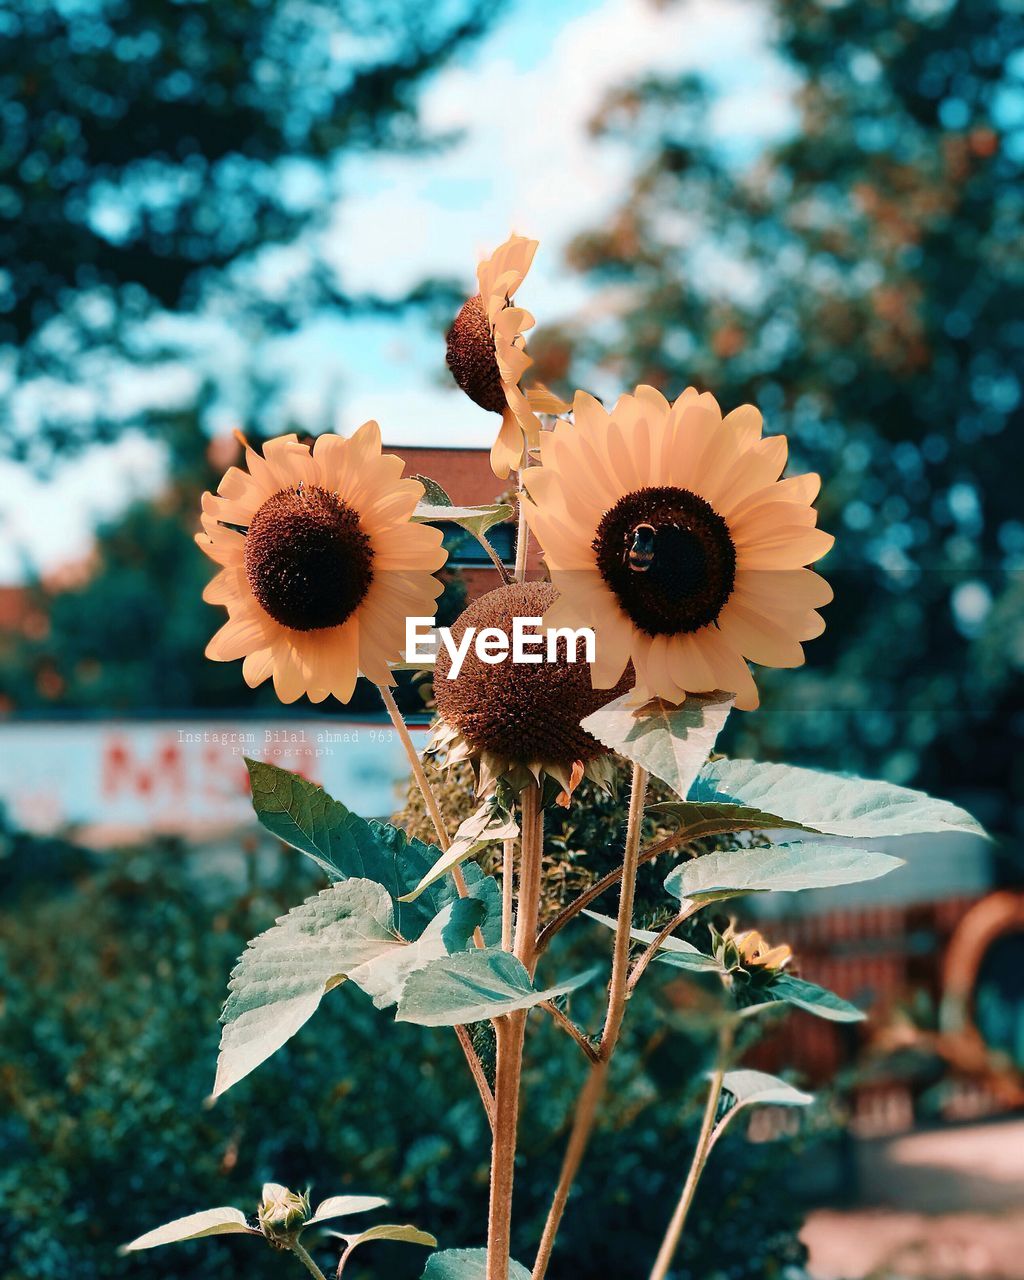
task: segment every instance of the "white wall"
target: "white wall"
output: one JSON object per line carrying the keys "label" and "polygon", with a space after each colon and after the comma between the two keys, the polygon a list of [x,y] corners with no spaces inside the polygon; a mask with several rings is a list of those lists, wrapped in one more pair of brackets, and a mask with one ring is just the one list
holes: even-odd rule
{"label": "white wall", "polygon": [[[239,719],[9,723],[0,725],[0,800],[14,826],[39,833],[75,829],[94,843],[114,842],[157,831],[201,836],[252,822],[243,755],[268,760],[304,774],[362,816],[387,816],[397,807],[398,787],[409,771],[399,738],[390,725],[328,720],[324,718],[281,722]],[[427,737],[421,730],[415,735],[421,748]]]}

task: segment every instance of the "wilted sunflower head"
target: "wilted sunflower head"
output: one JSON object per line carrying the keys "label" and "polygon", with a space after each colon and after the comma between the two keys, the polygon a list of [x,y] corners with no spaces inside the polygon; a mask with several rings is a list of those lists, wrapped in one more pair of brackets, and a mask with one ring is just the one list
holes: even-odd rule
{"label": "wilted sunflower head", "polygon": [[261,1229],[269,1242],[281,1248],[288,1248],[294,1242],[310,1215],[309,1193],[299,1194],[279,1184],[265,1183],[257,1215]]}
{"label": "wilted sunflower head", "polygon": [[492,469],[499,478],[506,478],[511,470],[521,466],[525,450],[536,447],[541,427],[526,393],[520,387],[521,378],[532,362],[525,349],[524,333],[535,324],[531,313],[513,303],[514,295],[527,275],[539,242],[514,234],[477,267],[479,292],[464,302],[447,335],[447,363],[457,384],[478,406],[501,415],[502,425],[491,451]]}
{"label": "wilted sunflower head", "polygon": [[[443,648],[435,666],[434,689],[437,708],[443,722],[436,736],[436,748],[445,750],[450,763],[471,759],[477,771],[479,791],[487,790],[497,778],[504,778],[518,789],[546,772],[557,779],[569,795],[584,775],[606,784],[612,774],[606,748],[581,727],[580,721],[628,689],[633,681],[630,670],[612,690],[594,690],[588,665],[580,652],[579,661],[569,661],[567,645],[560,643],[553,661],[548,661],[543,645],[538,652],[544,661],[518,664],[509,657],[493,664],[482,661],[471,644],[456,679],[448,679],[452,660]],[[452,639],[458,647],[468,628],[494,628],[511,637],[515,618],[540,620],[559,595],[550,583],[532,582],[504,586],[481,597],[468,607],[452,626]]]}

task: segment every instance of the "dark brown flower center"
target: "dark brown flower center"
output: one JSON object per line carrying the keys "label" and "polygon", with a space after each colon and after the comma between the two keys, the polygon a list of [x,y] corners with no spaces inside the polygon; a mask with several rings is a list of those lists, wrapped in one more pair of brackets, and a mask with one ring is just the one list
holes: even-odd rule
{"label": "dark brown flower center", "polygon": [[494,340],[480,294],[468,300],[461,308],[447,335],[447,363],[458,385],[475,403],[492,412],[503,413],[506,407],[506,400],[495,355]]}
{"label": "dark brown flower center", "polygon": [[737,555],[725,520],[702,498],[687,489],[672,487],[650,487],[627,494],[603,517],[593,542],[600,573],[634,623],[649,635],[691,633],[715,621],[734,588]]}
{"label": "dark brown flower center", "polygon": [[336,495],[317,486],[279,491],[259,508],[249,526],[245,541],[245,569],[256,602],[276,621],[293,630],[308,631],[337,626],[346,621],[363,600],[373,578],[373,552],[356,511]]}
{"label": "dark brown flower center", "polygon": [[[452,659],[442,646],[435,668],[434,689],[438,711],[446,722],[458,729],[470,747],[515,764],[541,762],[568,767],[578,760],[585,764],[605,753],[605,748],[579,725],[581,720],[629,689],[634,681],[631,667],[617,689],[595,690],[581,649],[576,662],[568,662],[564,644],[558,646],[556,662],[514,663],[510,657],[493,665],[480,660],[471,644],[457,678],[447,679]],[[459,645],[468,626],[481,630],[492,626],[511,636],[515,618],[542,617],[559,595],[550,583],[532,582],[502,587],[481,597],[467,608],[452,627],[452,639]]]}

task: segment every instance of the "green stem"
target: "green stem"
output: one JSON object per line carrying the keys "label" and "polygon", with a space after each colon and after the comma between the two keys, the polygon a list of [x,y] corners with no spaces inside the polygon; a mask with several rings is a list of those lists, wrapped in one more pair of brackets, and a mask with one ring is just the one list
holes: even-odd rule
{"label": "green stem", "polygon": [[732,1045],[732,1026],[726,1026],[720,1033],[716,1066],[712,1078],[696,1149],[678,1202],[669,1224],[648,1280],[665,1280],[679,1244],[694,1197],[712,1145],[716,1116],[728,1060]]}
{"label": "green stem", "polygon": [[[443,851],[450,847],[450,840],[441,810],[403,717],[390,688],[382,685],[378,687],[382,700],[406,753],[413,774],[438,837],[438,841]],[[490,1124],[494,1124],[494,1104],[484,1071],[467,1030],[463,1027],[456,1027],[455,1031],[478,1091]],[[452,867],[452,875],[459,897],[468,896],[468,888],[461,867]],[[479,949],[485,945],[480,927],[474,930],[474,943]]]}
{"label": "green stem", "polygon": [[529,540],[529,527],[526,520],[524,504],[526,500],[526,496],[522,482],[522,472],[529,466],[529,458],[528,453],[524,453],[523,468],[519,473],[518,482],[518,515],[514,580],[518,583],[525,583]]}
{"label": "green stem", "polygon": [[512,580],[508,570],[491,543],[484,535],[474,535],[478,542],[488,555],[493,565],[498,570],[502,585],[509,585]]}
{"label": "green stem", "polygon": [[322,1272],[309,1254],[300,1243],[297,1239],[290,1247],[291,1252],[301,1261],[309,1273],[318,1280],[327,1280],[323,1272]]}

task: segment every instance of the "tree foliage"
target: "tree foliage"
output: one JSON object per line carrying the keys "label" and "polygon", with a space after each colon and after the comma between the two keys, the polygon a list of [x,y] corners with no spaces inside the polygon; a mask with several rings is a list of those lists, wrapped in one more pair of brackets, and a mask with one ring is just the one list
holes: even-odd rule
{"label": "tree foliage", "polygon": [[1016,7],[996,2],[876,5],[771,0],[775,50],[798,72],[797,127],[748,166],[712,140],[709,85],[693,75],[627,84],[608,98],[593,124],[597,137],[628,142],[637,162],[626,198],[606,223],[573,242],[570,262],[593,283],[606,287],[614,316],[598,329],[585,323],[548,340],[558,364],[572,345],[576,386],[651,382],[671,393],[691,383],[713,390],[725,406],[753,400],[766,412],[767,430],[788,432],[795,461],[824,473],[822,525],[840,536],[823,570],[837,588],[824,639],[812,645],[810,669],[770,681],[767,713],[741,728],[762,738],[756,747],[933,786],[986,789],[990,817],[1006,828],[1020,821],[999,797],[1013,794],[1010,767],[1024,693],[1024,601],[1019,582],[1024,543],[1019,494],[1024,260],[1021,184],[1024,145],[1021,114],[1023,18]]}
{"label": "tree foliage", "polygon": [[[262,862],[258,885],[225,901],[224,883],[178,849],[157,846],[104,859],[88,874],[72,850],[52,851],[40,862],[38,843],[20,836],[18,881],[1,877],[6,917],[0,944],[0,978],[5,1000],[0,1066],[0,1279],[37,1280],[71,1272],[82,1280],[219,1278],[241,1267],[252,1280],[272,1280],[283,1272],[279,1256],[232,1236],[157,1250],[140,1260],[118,1256],[117,1246],[155,1224],[221,1202],[250,1205],[261,1182],[273,1176],[303,1187],[312,1177],[314,1200],[337,1190],[360,1194],[386,1183],[403,1218],[428,1223],[445,1248],[476,1245],[487,1196],[487,1127],[454,1036],[392,1021],[359,992],[336,993],[345,1014],[305,1028],[257,1072],[207,1108],[217,1039],[216,1014],[233,959],[248,936],[318,884],[300,866],[280,858]],[[564,1233],[582,1280],[627,1272],[659,1231],[697,1130],[691,1084],[699,1075],[706,1044],[679,1033],[654,1044],[641,1033],[625,1044],[610,1113]],[[742,1123],[705,1179],[699,1227],[680,1259],[680,1276],[705,1276],[712,1259],[738,1280],[759,1280],[803,1259],[796,1200],[781,1211],[764,1192],[794,1167],[794,1142],[764,1143],[740,1160]],[[568,1122],[578,1076],[566,1068],[562,1032],[544,1025],[531,1067],[531,1089],[549,1121]],[[561,1153],[539,1130],[523,1137],[533,1177],[516,1188],[524,1216],[514,1246],[525,1257],[539,1231]],[[345,1270],[358,1280],[383,1275],[405,1280],[421,1275],[424,1260],[405,1245],[382,1244]],[[587,1202],[598,1203],[609,1232],[595,1233]],[[728,1227],[742,1216],[742,1238]]]}
{"label": "tree foliage", "polygon": [[[103,0],[75,3],[0,3],[0,115],[3,125],[0,165],[0,341],[7,349],[13,379],[50,379],[83,390],[101,349],[141,362],[162,354],[141,325],[156,312],[192,314],[230,276],[233,308],[250,307],[263,327],[291,326],[318,305],[353,306],[337,274],[313,255],[304,279],[275,300],[261,294],[259,280],[238,271],[269,246],[291,244],[330,213],[340,158],[365,149],[417,149],[431,143],[417,121],[417,95],[426,78],[486,26],[491,8],[477,0],[422,5],[412,0]],[[9,451],[38,457],[41,445],[65,447],[112,434],[119,428],[115,414],[82,415],[80,402],[50,396],[40,417],[4,433]]]}

